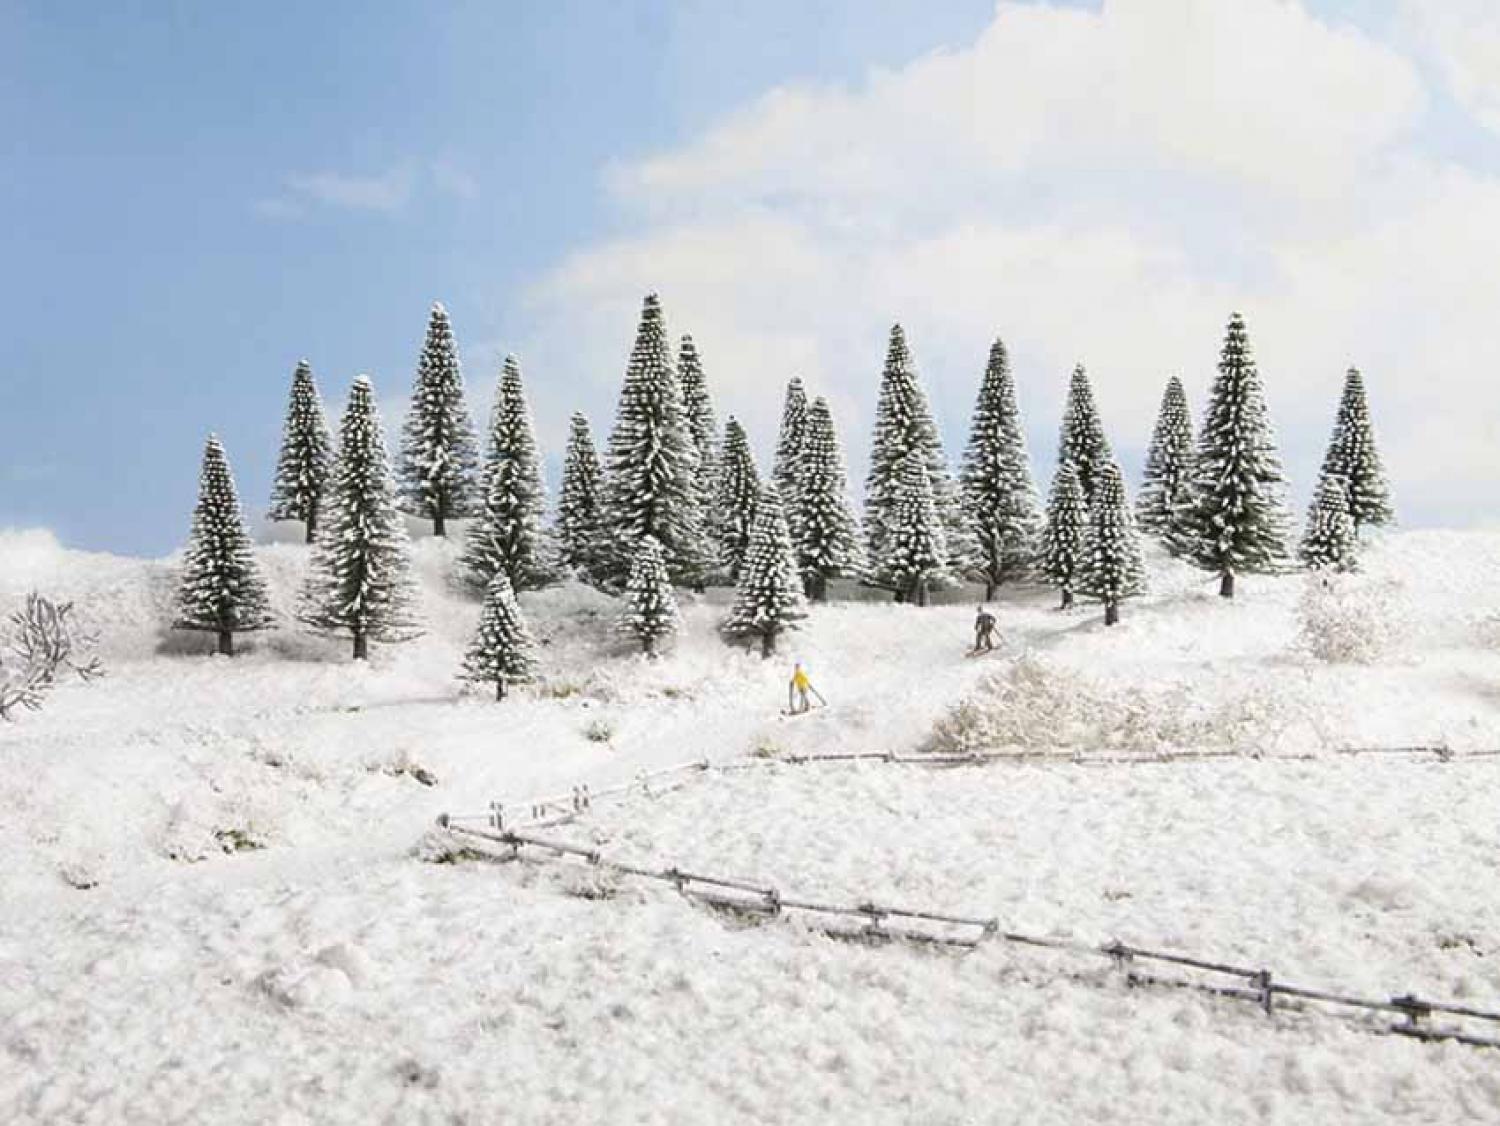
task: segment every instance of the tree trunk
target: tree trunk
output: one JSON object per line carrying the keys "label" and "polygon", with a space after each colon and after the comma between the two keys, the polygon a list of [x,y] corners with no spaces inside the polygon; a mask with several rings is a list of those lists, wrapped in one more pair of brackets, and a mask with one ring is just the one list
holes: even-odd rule
{"label": "tree trunk", "polygon": [[355,631],[353,637],[353,658],[356,660],[368,660],[368,637],[363,631]]}
{"label": "tree trunk", "polygon": [[315,516],[310,513],[305,524],[305,543],[312,544],[315,539]]}
{"label": "tree trunk", "polygon": [[651,636],[647,636],[642,639],[643,653],[648,657],[653,657],[655,654],[655,637]]}
{"label": "tree trunk", "polygon": [[433,535],[439,537],[445,537],[446,533],[445,518],[446,517],[440,507],[436,512],[433,518]]}
{"label": "tree trunk", "polygon": [[220,655],[227,656],[233,656],[234,651],[232,630],[220,630],[218,633],[218,646],[217,650]]}
{"label": "tree trunk", "polygon": [[774,656],[776,648],[776,633],[772,630],[765,630],[761,636],[761,654],[764,660]]}
{"label": "tree trunk", "polygon": [[1221,573],[1220,596],[1226,598],[1232,598],[1234,595],[1234,581],[1235,577],[1233,572],[1225,572]]}
{"label": "tree trunk", "polygon": [[903,604],[907,601],[906,590],[903,588],[897,588],[894,592],[894,601],[898,604]]}
{"label": "tree trunk", "polygon": [[986,577],[986,588],[985,601],[990,602],[994,600],[998,585],[993,579]]}
{"label": "tree trunk", "polygon": [[919,607],[926,607],[928,604],[928,586],[927,581],[924,577],[916,580],[914,587],[914,593],[913,602]]}
{"label": "tree trunk", "polygon": [[1119,607],[1117,602],[1110,601],[1105,603],[1105,626],[1112,626],[1118,623],[1119,617]]}
{"label": "tree trunk", "polygon": [[813,602],[827,602],[827,577],[821,574],[810,575],[807,581],[807,595]]}
{"label": "tree trunk", "polygon": [[504,677],[497,677],[496,682],[496,701],[503,700],[506,694],[506,683]]}
{"label": "tree trunk", "polygon": [[1061,588],[1061,603],[1059,609],[1064,610],[1072,608],[1074,601],[1073,591],[1068,587],[1065,586]]}

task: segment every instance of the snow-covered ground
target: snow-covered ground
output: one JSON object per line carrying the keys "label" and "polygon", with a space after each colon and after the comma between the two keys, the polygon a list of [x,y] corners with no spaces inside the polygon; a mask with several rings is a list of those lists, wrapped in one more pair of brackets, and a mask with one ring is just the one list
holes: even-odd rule
{"label": "snow-covered ground", "polygon": [[[987,743],[1142,753],[1183,745],[1318,755],[1310,761],[1239,760],[1114,767],[1003,763],[941,771],[877,764],[788,766],[707,775],[669,795],[604,804],[554,835],[643,859],[750,877],[844,902],[872,897],[1002,919],[1010,927],[1097,943],[1113,938],[1271,967],[1298,982],[1378,995],[1400,988],[1500,1008],[1500,920],[1493,902],[1500,848],[1493,802],[1500,762],[1334,756],[1339,745],[1445,744],[1457,750],[1500,747],[1500,634],[1491,618],[1500,534],[1394,534],[1372,550],[1357,596],[1399,624],[1373,665],[1328,665],[1308,655],[1297,635],[1303,578],[1246,579],[1230,605],[1199,574],[1153,559],[1154,592],[1107,632],[1093,608],[1062,616],[1043,590],[1001,600],[1002,653],[965,660],[971,608],[820,607],[774,663],[724,645],[712,630],[723,606],[690,602],[684,637],[662,661],[643,662],[610,632],[610,601],[578,587],[522,597],[544,646],[544,683],[498,705],[453,679],[478,606],[449,585],[446,545],[418,543],[428,634],[356,667],[343,645],[286,627],[254,638],[233,662],[204,655],[212,639],[167,632],[171,564],[64,552],[41,533],[0,535],[0,610],[32,588],[72,599],[100,632],[108,679],[60,687],[42,711],[0,729],[0,1121],[11,1122],[843,1121],[862,1122],[1500,1121],[1496,1053],[1377,1037],[1326,1015],[1268,1018],[1251,1007],[1189,994],[1134,991],[1014,946],[987,945],[967,956],[836,943],[793,922],[737,926],[648,883],[608,888],[566,864],[425,864],[411,852],[437,816],[694,759]],[[289,622],[306,549],[282,543],[261,551],[277,604]],[[831,707],[795,721],[778,716],[792,657],[804,660]]]}

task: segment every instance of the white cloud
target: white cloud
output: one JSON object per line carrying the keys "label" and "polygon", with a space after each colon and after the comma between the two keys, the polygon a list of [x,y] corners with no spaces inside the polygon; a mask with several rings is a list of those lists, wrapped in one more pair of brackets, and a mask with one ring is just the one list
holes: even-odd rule
{"label": "white cloud", "polygon": [[327,171],[287,175],[285,183],[294,196],[310,202],[341,208],[389,212],[401,209],[411,198],[416,182],[416,171],[409,165],[399,165],[376,175],[353,175]]}
{"label": "white cloud", "polygon": [[1417,36],[1421,44],[1434,59],[1455,99],[1489,130],[1500,132],[1500,7],[1491,0],[1404,0],[1402,11],[1406,27]]}
{"label": "white cloud", "polygon": [[[1345,366],[1365,368],[1404,510],[1446,519],[1500,508],[1489,487],[1499,465],[1486,419],[1500,416],[1500,386],[1481,377],[1474,357],[1490,354],[1491,296],[1500,289],[1500,183],[1418,157],[1411,139],[1426,113],[1427,97],[1414,61],[1356,28],[1320,22],[1299,4],[1271,0],[1108,0],[1100,12],[1003,3],[974,45],[928,55],[853,87],[778,88],[680,148],[610,170],[609,185],[636,233],[578,251],[530,293],[533,332],[525,347],[552,385],[577,388],[597,407],[617,385],[643,292],[660,290],[674,331],[694,332],[721,405],[757,426],[763,449],[778,416],[781,385],[795,371],[832,396],[854,462],[861,461],[889,322],[904,321],[944,419],[953,456],[992,335],[1007,339],[1045,478],[1060,395],[1073,361],[1089,365],[1115,445],[1135,450],[1146,440],[1164,377],[1180,372],[1201,403],[1229,311],[1246,312],[1301,491],[1320,456]],[[547,389],[537,412],[554,433],[577,403]]]}

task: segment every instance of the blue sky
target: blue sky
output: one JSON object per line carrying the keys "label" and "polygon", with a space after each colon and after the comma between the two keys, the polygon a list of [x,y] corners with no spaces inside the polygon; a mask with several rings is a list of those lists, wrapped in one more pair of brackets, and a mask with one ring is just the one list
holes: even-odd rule
{"label": "blue sky", "polygon": [[[47,526],[78,547],[161,554],[185,537],[203,436],[213,429],[226,441],[248,510],[264,508],[292,364],[309,356],[333,411],[355,373],[368,371],[393,410],[408,389],[429,303],[441,298],[454,314],[476,417],[486,412],[500,353],[521,354],[543,437],[556,453],[569,409],[588,409],[602,438],[642,292],[660,289],[675,330],[695,332],[721,399],[768,443],[784,379],[797,370],[832,398],[857,473],[888,323],[906,320],[954,453],[990,336],[1001,331],[1013,345],[1039,473],[1046,478],[1060,388],[1075,358],[1097,370],[1105,419],[1128,463],[1138,458],[1164,376],[1180,369],[1201,398],[1229,308],[1246,306],[1295,474],[1314,464],[1345,363],[1366,367],[1407,521],[1465,523],[1500,515],[1484,488],[1494,432],[1476,421],[1440,454],[1432,363],[1457,393],[1464,357],[1487,342],[1489,210],[1500,217],[1493,130],[1500,118],[1483,47],[1495,21],[1476,3],[1471,24],[1424,18],[1397,4],[1278,5],[1268,0],[1161,0],[1172,20],[1154,25],[1127,5],[994,5],[987,0],[567,3],[232,5],[0,4],[4,331],[0,333],[0,526]],[[1174,95],[1150,85],[1179,56],[1178,33],[1207,60]],[[1229,43],[1266,47],[1266,75],[1226,73]],[[1392,334],[1395,311],[1444,325],[1443,352],[1428,333]]]}

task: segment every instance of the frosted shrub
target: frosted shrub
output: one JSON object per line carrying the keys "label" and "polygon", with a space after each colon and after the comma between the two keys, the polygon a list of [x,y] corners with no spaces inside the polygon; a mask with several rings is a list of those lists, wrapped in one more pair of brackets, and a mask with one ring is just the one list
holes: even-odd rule
{"label": "frosted shrub", "polygon": [[1309,577],[1298,607],[1298,646],[1316,659],[1333,663],[1374,664],[1390,653],[1405,627],[1400,584],[1389,580],[1375,580],[1353,575],[1314,574]]}

